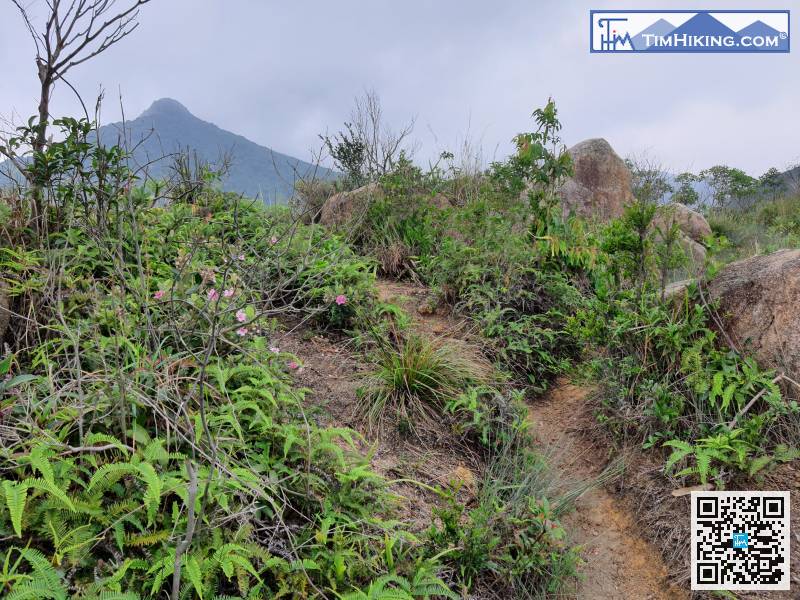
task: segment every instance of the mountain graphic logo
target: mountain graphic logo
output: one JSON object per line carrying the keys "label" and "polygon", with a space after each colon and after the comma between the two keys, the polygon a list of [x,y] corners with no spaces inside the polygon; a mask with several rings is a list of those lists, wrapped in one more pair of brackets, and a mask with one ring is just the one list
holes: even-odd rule
{"label": "mountain graphic logo", "polygon": [[590,51],[600,53],[687,53],[790,53],[790,10],[751,11],[735,10],[680,11],[676,10],[620,10],[616,11],[592,10],[590,14]]}

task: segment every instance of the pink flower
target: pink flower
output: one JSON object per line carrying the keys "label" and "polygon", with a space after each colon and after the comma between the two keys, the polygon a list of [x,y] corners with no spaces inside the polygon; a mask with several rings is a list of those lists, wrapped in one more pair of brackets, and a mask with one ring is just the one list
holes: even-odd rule
{"label": "pink flower", "polygon": [[273,236],[270,241],[270,244],[273,245],[277,244],[278,240],[278,238],[274,236]]}
{"label": "pink flower", "polygon": [[215,301],[219,299],[219,294],[215,288],[212,288],[208,290],[207,295],[209,301]]}
{"label": "pink flower", "polygon": [[155,292],[154,297],[157,301],[158,300],[162,299],[165,294],[165,291],[161,290],[157,290],[159,291]]}
{"label": "pink flower", "polygon": [[238,329],[237,328],[236,333],[241,337],[246,336],[248,332],[248,330],[246,327],[242,327]]}
{"label": "pink flower", "polygon": [[280,353],[280,348],[276,346],[272,346],[271,348],[270,346],[270,351],[276,354]]}
{"label": "pink flower", "polygon": [[243,254],[241,254],[238,256],[238,260],[243,261],[245,260],[245,255]]}
{"label": "pink flower", "polygon": [[225,298],[229,298],[233,296],[234,294],[234,289],[231,288],[229,289],[224,290],[223,295]]}
{"label": "pink flower", "polygon": [[237,311],[235,315],[238,322],[244,322],[247,320],[247,316],[244,310],[241,309]]}
{"label": "pink flower", "polygon": [[297,362],[293,361],[292,361],[288,363],[287,364],[288,368],[292,370],[296,370],[299,368],[299,364]]}
{"label": "pink flower", "polygon": [[344,305],[347,303],[347,299],[345,295],[341,294],[337,295],[335,299],[335,303],[340,306]]}

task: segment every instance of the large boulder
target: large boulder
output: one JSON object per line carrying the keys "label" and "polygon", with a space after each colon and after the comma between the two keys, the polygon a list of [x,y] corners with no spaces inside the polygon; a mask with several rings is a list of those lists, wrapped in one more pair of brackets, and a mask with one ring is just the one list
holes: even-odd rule
{"label": "large boulder", "polygon": [[707,251],[704,245],[685,235],[682,233],[678,243],[687,259],[686,268],[690,273],[698,275],[704,272],[706,263]]}
{"label": "large boulder", "polygon": [[678,229],[678,244],[683,251],[687,258],[687,269],[690,273],[699,274],[704,271],[707,252],[703,242],[711,233],[711,228],[703,215],[679,203],[669,203],[658,208],[653,220],[653,228],[657,239],[661,239],[662,235],[676,225]]}
{"label": "large boulder", "polygon": [[441,210],[445,210],[453,207],[453,205],[449,198],[443,194],[437,192],[429,201],[430,205],[435,208]]}
{"label": "large boulder", "polygon": [[675,301],[682,301],[686,298],[691,285],[696,282],[694,279],[683,279],[685,280],[676,281],[668,284],[664,287],[663,294],[664,299]]}
{"label": "large boulder", "polygon": [[784,249],[768,255],[758,256],[734,262],[725,267],[707,284],[711,298],[719,301],[719,313],[722,319],[722,325],[735,344],[746,353],[751,353],[761,365],[777,369],[796,379],[800,377],[800,250]]}
{"label": "large boulder", "polygon": [[330,227],[342,226],[361,218],[371,203],[382,196],[382,190],[379,184],[372,183],[351,191],[337,193],[330,197],[322,206],[319,222],[323,225]]}
{"label": "large boulder", "polygon": [[634,201],[632,189],[632,178],[629,169],[605,139],[597,138],[580,142],[568,150],[574,165],[574,176],[565,181],[560,190],[564,217],[572,213],[588,219],[605,222],[621,216],[626,206]]}
{"label": "large boulder", "polygon": [[698,212],[693,210],[682,204],[673,202],[660,207],[653,221],[654,225],[665,232],[675,224],[678,228],[685,236],[698,243],[702,243],[712,232],[710,227],[704,216]]}

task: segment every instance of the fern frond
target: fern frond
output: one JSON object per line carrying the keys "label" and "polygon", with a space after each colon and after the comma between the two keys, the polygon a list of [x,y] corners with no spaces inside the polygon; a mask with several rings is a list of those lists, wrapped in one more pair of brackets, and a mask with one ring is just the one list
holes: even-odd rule
{"label": "fern frond", "polygon": [[160,502],[163,482],[150,463],[144,462],[137,465],[138,471],[147,485],[147,488],[143,498],[147,507],[148,517],[148,525],[152,525]]}
{"label": "fern frond", "polygon": [[31,581],[26,581],[16,584],[5,598],[9,600],[39,600],[43,599],[60,600],[67,600],[67,591],[62,582],[59,574],[44,555],[36,549],[28,548],[14,548],[20,553],[20,558],[25,560],[30,565],[33,577]]}
{"label": "fern frond", "polygon": [[139,472],[136,465],[128,463],[109,463],[99,468],[92,477],[87,488],[89,492],[94,491],[98,494],[102,494],[121,478],[127,475],[134,475]]}
{"label": "fern frond", "polygon": [[100,433],[89,433],[83,442],[88,446],[93,446],[101,444],[111,445],[127,456],[129,449],[116,437],[111,435]]}
{"label": "fern frond", "polygon": [[20,485],[46,492],[52,497],[58,500],[71,511],[75,513],[76,509],[72,501],[61,488],[52,481],[49,481],[42,478],[28,478],[23,480]]}
{"label": "fern frond", "polygon": [[22,519],[27,497],[27,487],[20,484],[5,480],[3,483],[3,489],[7,508],[9,512],[13,528],[18,537],[22,537]]}
{"label": "fern frond", "polygon": [[171,535],[171,530],[162,530],[156,532],[137,535],[129,535],[125,537],[125,545],[128,546],[138,547],[149,546],[156,544],[169,539]]}

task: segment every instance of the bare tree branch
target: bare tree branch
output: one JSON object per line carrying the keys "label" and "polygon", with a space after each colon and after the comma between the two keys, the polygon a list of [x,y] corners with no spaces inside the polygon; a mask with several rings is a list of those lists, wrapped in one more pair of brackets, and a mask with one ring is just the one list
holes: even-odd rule
{"label": "bare tree branch", "polygon": [[[115,12],[119,0],[72,0],[66,5],[60,0],[46,0],[49,13],[41,28],[37,28],[27,9],[20,0],[13,0],[34,42],[36,50],[35,60],[40,86],[38,116],[31,145],[34,154],[40,152],[46,147],[51,96],[56,82],[63,80],[70,70],[100,54],[132,33],[138,26],[137,19],[141,7],[151,0],[125,0],[125,7]],[[20,169],[32,185],[34,227],[41,233],[45,228],[45,208],[41,190],[45,182],[31,180],[24,169]],[[0,149],[19,168],[21,163],[9,147]]]}

